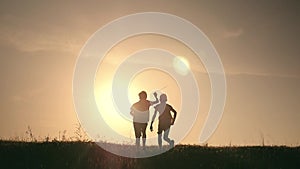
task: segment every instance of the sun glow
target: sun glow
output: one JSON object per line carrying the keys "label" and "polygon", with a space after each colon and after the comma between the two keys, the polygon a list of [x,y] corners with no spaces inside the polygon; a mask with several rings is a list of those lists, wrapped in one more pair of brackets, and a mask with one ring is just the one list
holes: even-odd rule
{"label": "sun glow", "polygon": [[[147,100],[154,101],[155,99],[152,93],[157,92],[158,94],[158,98],[161,93],[167,93],[169,98],[168,102],[170,102],[180,113],[181,105],[181,98],[180,89],[177,84],[175,80],[165,72],[155,69],[147,69],[143,71],[136,74],[132,79],[128,87],[128,98],[131,105],[139,100],[138,93],[143,90],[147,92],[148,96]],[[126,111],[126,113],[130,111],[130,107],[128,107],[128,110],[118,110],[117,105],[114,104],[112,96],[111,86],[112,82],[107,79],[105,84],[97,85],[95,88],[95,92],[96,102],[100,113],[103,118],[108,125],[115,131],[121,135],[126,136],[124,137],[134,138],[134,133],[131,120],[124,117],[120,111]],[[155,137],[157,132],[152,132],[148,134],[148,138]],[[150,111],[150,120],[153,114],[154,110],[151,106]]]}
{"label": "sun glow", "polygon": [[[94,92],[95,99],[98,110],[98,114],[96,118],[102,118],[107,126],[114,131],[102,130],[103,126],[100,124],[93,125],[93,137],[103,140],[121,143],[125,137],[130,139],[125,140],[133,143],[135,137],[132,124],[132,117],[130,114],[130,106],[139,100],[138,93],[144,90],[148,95],[147,99],[151,101],[155,100],[153,93],[157,92],[159,97],[161,93],[166,93],[168,97],[168,103],[171,104],[178,113],[178,120],[173,132],[169,133],[174,137],[181,137],[180,134],[188,128],[182,128],[178,126],[185,124],[186,114],[195,112],[185,106],[186,111],[180,112],[185,108],[181,105],[189,101],[183,99],[182,90],[192,90],[187,83],[183,85],[178,81],[178,77],[186,78],[190,76],[192,70],[202,71],[205,70],[194,56],[192,51],[187,48],[176,41],[159,36],[151,35],[139,36],[128,39],[112,48],[103,59],[98,66],[98,70],[95,75]],[[137,51],[146,48],[153,49],[153,57],[150,56],[144,60],[138,59],[131,59],[127,58]],[[149,125],[147,128],[147,137],[150,145],[154,139],[153,144],[157,144],[157,121],[154,121],[154,132],[149,132]],[[125,77],[131,70],[148,63],[153,63],[160,66],[151,66],[140,69],[129,77]],[[171,57],[155,51],[156,48],[162,48],[175,54]],[[201,79],[198,83],[202,84],[208,80],[203,78],[201,74],[197,74],[198,80]],[[124,138],[120,139],[117,138],[110,132],[115,132]],[[207,112],[208,107],[202,105],[201,112]],[[123,65],[127,65],[127,69],[123,69],[121,74],[118,72]],[[149,39],[156,39],[164,42],[157,46],[157,42]],[[150,120],[155,109],[150,106]],[[150,53],[140,52],[140,58]],[[122,88],[121,92],[116,88]],[[152,59],[156,57],[156,62]],[[116,102],[116,96],[119,100]],[[101,137],[105,135],[105,139]],[[203,103],[206,101],[203,98]],[[124,64],[125,59],[127,62]],[[127,73],[123,71],[128,71]]]}

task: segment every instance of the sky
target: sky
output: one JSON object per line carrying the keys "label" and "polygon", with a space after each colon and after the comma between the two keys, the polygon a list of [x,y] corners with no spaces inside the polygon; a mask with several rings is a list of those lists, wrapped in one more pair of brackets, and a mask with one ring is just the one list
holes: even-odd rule
{"label": "sky", "polygon": [[[299,145],[300,137],[300,102],[300,59],[299,36],[300,24],[299,20],[300,4],[296,1],[271,0],[261,1],[239,1],[235,0],[217,1],[185,1],[181,0],[149,1],[88,1],[84,2],[76,1],[11,1],[1,0],[0,5],[0,91],[0,138],[9,139],[20,137],[26,137],[27,126],[30,126],[34,135],[43,138],[47,136],[59,137],[59,132],[66,130],[66,136],[73,136],[78,121],[73,102],[72,89],[73,75],[77,58],[81,49],[92,34],[106,24],[120,17],[139,12],[160,12],[173,14],[191,22],[206,34],[218,52],[223,64],[226,75],[227,87],[227,94],[225,107],[222,119],[217,129],[207,142],[211,145],[261,145],[262,143],[272,145]],[[203,112],[198,118],[196,123],[189,134],[182,142],[189,144],[197,144],[200,132],[206,116],[206,108],[199,107]],[[131,44],[140,44],[134,50],[146,46],[157,46],[173,50],[171,45],[149,42],[157,37],[140,37],[136,37]],[[204,88],[203,93],[205,99],[209,99],[209,91]],[[178,43],[166,38],[158,37],[173,43]],[[207,80],[199,81],[206,86]],[[127,46],[125,42],[118,44]],[[177,101],[170,101],[177,105]]]}

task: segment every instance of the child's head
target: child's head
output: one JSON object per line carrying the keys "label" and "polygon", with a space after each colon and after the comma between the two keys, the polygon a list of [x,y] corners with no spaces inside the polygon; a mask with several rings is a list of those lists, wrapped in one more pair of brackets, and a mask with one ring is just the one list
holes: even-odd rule
{"label": "child's head", "polygon": [[145,91],[141,91],[139,94],[140,101],[141,100],[146,100],[147,96],[147,93]]}
{"label": "child's head", "polygon": [[165,94],[161,94],[160,97],[160,102],[167,102],[167,95]]}

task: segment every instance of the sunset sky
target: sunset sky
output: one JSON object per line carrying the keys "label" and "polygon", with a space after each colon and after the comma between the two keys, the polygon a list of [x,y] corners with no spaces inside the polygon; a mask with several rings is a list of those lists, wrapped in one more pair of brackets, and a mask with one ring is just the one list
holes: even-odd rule
{"label": "sunset sky", "polygon": [[[67,136],[73,136],[78,122],[73,102],[72,89],[73,75],[77,58],[81,49],[91,35],[104,25],[120,17],[140,12],[158,12],[169,13],[188,20],[204,32],[217,50],[222,61],[226,75],[227,85],[227,97],[223,117],[216,131],[208,141],[209,145],[261,145],[264,139],[264,144],[277,145],[300,145],[300,139],[300,50],[299,46],[300,42],[300,4],[296,1],[271,0],[261,1],[240,1],[236,0],[216,1],[177,0],[151,1],[134,0],[130,1],[90,1],[86,2],[66,1],[15,1],[1,0],[0,5],[0,87],[1,91],[0,100],[0,138],[7,139],[18,137],[26,137],[27,126],[31,126],[34,136],[39,137],[58,137],[60,131],[66,130]],[[111,74],[109,63],[121,62],[121,58],[137,50],[156,47],[171,51],[192,61],[195,56],[190,50],[179,42],[171,38],[154,35],[144,35],[130,38],[120,43],[111,50],[102,66],[107,66],[96,77],[96,85],[109,85],[109,81],[105,84],[99,84]],[[199,114],[196,124],[182,143],[193,144],[198,144],[199,135],[207,114],[210,96],[209,81],[205,70],[199,61],[191,62],[191,67],[201,73],[197,75],[202,100]],[[130,89],[130,97],[134,102],[136,92],[144,85],[150,93],[152,88],[163,88],[164,85],[153,86],[139,83],[150,74],[156,74],[158,78],[163,79],[170,83],[169,88],[164,88],[165,92],[170,94],[169,102],[177,109],[181,109],[179,100],[180,96],[178,87],[174,81],[164,73],[153,70],[153,73],[145,72],[137,76]],[[101,92],[106,90],[95,87],[96,102],[101,103]]]}

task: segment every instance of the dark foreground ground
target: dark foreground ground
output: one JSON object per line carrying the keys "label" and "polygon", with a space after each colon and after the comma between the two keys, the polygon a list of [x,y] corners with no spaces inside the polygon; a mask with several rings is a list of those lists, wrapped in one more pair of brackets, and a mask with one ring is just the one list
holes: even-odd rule
{"label": "dark foreground ground", "polygon": [[121,157],[110,153],[102,149],[94,143],[74,142],[52,142],[36,143],[14,142],[6,142],[2,141],[0,144],[0,169],[33,169],[37,168],[46,169],[93,169],[97,168],[104,169],[164,169],[186,169],[190,168],[201,169],[234,169],[238,168],[243,169],[277,169],[281,168],[288,169],[300,169],[300,147],[295,148],[285,147],[207,147],[180,145],[169,151],[160,155],[148,158],[137,159]]}

